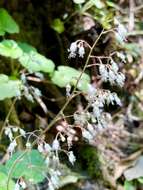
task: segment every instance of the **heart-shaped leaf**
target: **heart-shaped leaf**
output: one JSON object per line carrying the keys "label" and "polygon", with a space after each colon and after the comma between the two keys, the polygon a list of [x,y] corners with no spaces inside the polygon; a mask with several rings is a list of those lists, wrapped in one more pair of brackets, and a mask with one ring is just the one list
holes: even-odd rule
{"label": "heart-shaped leaf", "polygon": [[2,40],[4,41],[0,42],[0,55],[8,57],[15,59],[20,58],[18,57],[22,56],[23,52],[22,50],[15,41],[11,40]]}
{"label": "heart-shaped leaf", "polygon": [[15,21],[8,13],[5,9],[1,8],[0,11],[0,34],[2,37],[5,33],[6,32],[11,33],[9,34],[18,33],[19,31],[19,27]]}
{"label": "heart-shaped leaf", "polygon": [[64,24],[63,23],[60,19],[56,18],[58,19],[54,19],[52,25],[51,26],[54,30],[60,34],[61,33],[64,31]]}
{"label": "heart-shaped leaf", "polygon": [[[58,86],[61,87],[66,87],[67,84],[71,84],[71,85],[75,86],[78,79],[81,74],[81,72],[73,68],[66,66],[59,66],[57,71],[55,71],[53,76],[52,78],[52,82]],[[83,73],[81,78],[79,82],[78,83],[77,87],[78,89],[83,91],[87,91],[88,87],[88,85],[90,82],[90,78],[87,74]]]}
{"label": "heart-shaped leaf", "polygon": [[24,51],[22,52],[29,53],[32,51],[33,51],[37,52],[36,48],[35,48],[29,44],[28,44],[24,42],[18,42],[18,46]]}
{"label": "heart-shaped leaf", "polygon": [[143,177],[139,177],[141,178],[138,178],[138,181],[143,184]]}
{"label": "heart-shaped leaf", "polygon": [[136,190],[136,188],[133,184],[132,181],[125,181],[124,186],[124,190]]}
{"label": "heart-shaped leaf", "polygon": [[[16,166],[13,171],[12,173],[12,177],[18,179],[18,178],[23,176],[25,179],[33,183],[38,183],[43,181],[45,177],[45,170],[46,166],[44,160],[44,159],[40,153],[36,150],[31,150],[27,152],[26,152],[22,158],[17,162]],[[6,165],[7,173],[11,169],[14,163],[18,158],[19,156],[23,154],[23,151],[19,151],[21,152],[17,152],[14,154],[13,155],[11,159],[7,161]]]}
{"label": "heart-shaped leaf", "polygon": [[[1,172],[0,173],[0,190],[7,190],[7,186],[8,176],[5,174]],[[15,184],[13,180],[10,180],[9,183],[9,190],[14,190]]]}
{"label": "heart-shaped leaf", "polygon": [[42,71],[48,73],[52,73],[54,70],[55,65],[54,64],[52,60],[48,59],[42,55],[34,51],[30,51],[29,53],[23,53],[23,54],[19,59],[20,63],[31,72],[35,72]]}
{"label": "heart-shaped leaf", "polygon": [[22,84],[20,80],[9,80],[8,76],[3,74],[0,74],[0,100],[4,100],[6,98],[11,98],[15,96],[17,96],[21,94]]}

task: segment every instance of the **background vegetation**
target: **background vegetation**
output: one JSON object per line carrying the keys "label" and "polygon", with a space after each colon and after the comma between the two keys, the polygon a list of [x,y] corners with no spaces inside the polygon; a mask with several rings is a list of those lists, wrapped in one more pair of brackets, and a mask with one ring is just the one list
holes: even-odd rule
{"label": "background vegetation", "polygon": [[21,189],[32,190],[38,189],[45,190],[63,189],[78,190],[106,190],[111,189],[124,190],[139,190],[143,189],[143,118],[143,37],[143,9],[142,0],[72,0],[63,0],[59,1],[53,0],[14,0],[8,1],[0,0],[0,7],[0,121],[0,190],[17,190]]}

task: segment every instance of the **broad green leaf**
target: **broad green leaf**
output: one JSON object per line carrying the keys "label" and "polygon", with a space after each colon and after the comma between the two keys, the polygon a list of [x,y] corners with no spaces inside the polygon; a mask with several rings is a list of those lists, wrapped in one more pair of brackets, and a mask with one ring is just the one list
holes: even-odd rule
{"label": "broad green leaf", "polygon": [[52,25],[51,26],[54,30],[60,34],[61,33],[64,31],[64,24],[63,23],[60,19],[56,18],[58,19],[54,19]]}
{"label": "broad green leaf", "polygon": [[31,53],[29,52],[33,51],[37,52],[36,48],[35,48],[32,46],[24,42],[18,42],[18,46],[22,49],[24,53]]}
{"label": "broad green leaf", "polygon": [[[33,183],[38,183],[43,181],[45,177],[45,170],[46,166],[44,160],[44,159],[40,153],[36,150],[31,150],[25,154],[17,163],[16,166],[13,171],[12,176],[12,177],[17,179],[22,176],[27,180],[28,180]],[[9,171],[13,165],[16,159],[17,160],[19,156],[23,154],[23,151],[19,151],[14,154],[13,155],[11,159],[7,161],[6,166],[7,172],[9,172]]]}
{"label": "broad green leaf", "polygon": [[[7,186],[8,176],[5,174],[1,172],[0,173],[0,190],[7,190]],[[13,180],[10,180],[9,183],[9,190],[14,190],[15,184]]]}
{"label": "broad green leaf", "polygon": [[4,165],[0,164],[0,172],[5,173],[3,174],[7,174],[7,171]]}
{"label": "broad green leaf", "polygon": [[95,6],[96,7],[98,8],[96,9],[101,9],[105,6],[103,2],[100,0],[91,0],[87,1],[87,3],[85,3],[82,9],[82,11],[83,13],[89,9]]}
{"label": "broad green leaf", "polygon": [[137,179],[139,182],[143,184],[143,177],[141,177]]}
{"label": "broad green leaf", "polygon": [[48,59],[42,55],[36,52],[32,51],[28,52],[30,53],[23,53],[23,54],[19,59],[19,60],[23,67],[27,68],[30,72],[35,72],[42,71],[48,73],[52,73],[54,70],[55,65],[54,64],[52,60]]}
{"label": "broad green leaf", "polygon": [[52,61],[53,60],[48,59],[42,55],[36,52],[36,49],[29,45],[25,43],[19,43],[19,46],[15,41],[11,40],[3,40],[0,44],[0,55],[7,57],[14,58],[14,59],[18,58],[18,59],[22,66],[23,66],[29,70],[31,72],[36,72],[41,71],[49,73],[52,73],[54,70],[55,65],[54,64]]}
{"label": "broad green leaf", "polygon": [[5,33],[6,32],[13,34],[14,33],[18,33],[19,31],[19,27],[15,21],[8,13],[5,9],[1,8],[0,11],[0,35],[2,35],[2,37]]}
{"label": "broad green leaf", "polygon": [[82,9],[82,11],[83,13],[87,11],[89,9],[94,6],[94,2],[91,0],[89,1],[87,1],[84,5]]}
{"label": "broad green leaf", "polygon": [[115,3],[109,0],[109,1],[106,2],[109,7],[112,7],[118,10],[121,8]]}
{"label": "broad green leaf", "polygon": [[4,36],[5,33],[2,29],[1,27],[0,29],[0,36]]}
{"label": "broad green leaf", "polygon": [[125,181],[124,186],[124,190],[136,190],[136,188],[133,184],[132,181]]}
{"label": "broad green leaf", "polygon": [[21,56],[22,56],[23,52],[16,42],[12,40],[2,40],[4,41],[0,42],[0,55],[7,57],[9,57],[15,59]]}
{"label": "broad green leaf", "polygon": [[0,84],[6,82],[8,82],[9,79],[7,75],[1,74],[0,75]]}
{"label": "broad green leaf", "polygon": [[[76,83],[81,73],[81,72],[73,68],[66,66],[59,66],[57,71],[55,71],[53,76],[52,79],[53,83],[60,87],[66,87],[67,84],[71,84],[71,85],[75,86]],[[81,78],[79,82],[77,87],[78,89],[83,91],[87,91],[88,87],[88,85],[90,82],[90,78],[87,74],[83,73]]]}
{"label": "broad green leaf", "polygon": [[22,84],[20,80],[10,80],[7,78],[9,77],[3,74],[0,74],[0,100],[4,100],[6,98],[11,98],[17,96],[21,94]]}

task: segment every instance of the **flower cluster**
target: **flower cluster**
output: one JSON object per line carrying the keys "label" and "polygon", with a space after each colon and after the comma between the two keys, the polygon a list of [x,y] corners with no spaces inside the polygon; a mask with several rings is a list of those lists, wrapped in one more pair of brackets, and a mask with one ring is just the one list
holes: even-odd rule
{"label": "flower cluster", "polygon": [[12,155],[17,145],[16,140],[13,140],[8,147],[8,149],[7,150],[10,155]]}
{"label": "flower cluster", "polygon": [[26,189],[27,186],[24,180],[22,179],[17,180],[17,183],[15,185],[15,186],[14,190],[17,190]]}
{"label": "flower cluster", "polygon": [[86,97],[88,101],[90,106],[94,107],[98,107],[103,108],[103,107],[105,104],[109,105],[111,103],[113,106],[115,103],[120,106],[122,105],[121,102],[121,101],[115,92],[113,92],[113,93],[108,90],[102,89],[98,89],[92,88],[95,90],[91,92],[89,90],[88,93]]}
{"label": "flower cluster", "polygon": [[75,112],[74,115],[75,125],[77,125],[84,126],[87,122],[88,119],[89,121],[90,114],[87,112],[83,112],[85,111],[81,112]]}
{"label": "flower cluster", "polygon": [[18,133],[19,132],[21,136],[26,137],[26,132],[22,129],[18,127],[10,125],[9,126],[5,128],[5,135],[9,137],[7,138],[9,138],[11,142],[14,138],[13,132],[14,133]]}
{"label": "flower cluster", "polygon": [[89,89],[87,94],[86,99],[88,101],[88,105],[87,106],[86,111],[76,112],[74,115],[75,125],[81,126],[80,127],[82,132],[82,136],[89,141],[92,141],[95,137],[95,136],[101,132],[110,125],[111,121],[111,115],[108,113],[104,112],[104,108],[105,104],[107,105],[111,104],[113,105],[115,104],[120,106],[122,105],[121,101],[115,92],[110,92],[109,90],[99,89],[94,88],[92,85],[89,85]]}
{"label": "flower cluster", "polygon": [[126,28],[121,24],[119,24],[117,28],[117,32],[114,34],[116,34],[116,38],[117,38],[119,42],[122,42],[126,40],[127,32]]}
{"label": "flower cluster", "polygon": [[[73,127],[73,126],[68,124],[66,121],[62,121],[59,125],[58,124],[56,128],[59,132],[59,135],[62,142],[63,142],[67,141],[68,149],[70,149],[73,143],[73,141],[77,141],[78,139],[78,137],[76,135],[76,131]],[[66,135],[66,139],[65,137]]]}
{"label": "flower cluster", "polygon": [[76,160],[75,155],[74,157],[73,151],[69,151],[68,153],[68,157],[71,164],[74,165],[74,164]]}
{"label": "flower cluster", "polygon": [[61,174],[60,169],[60,163],[58,154],[58,150],[60,150],[60,146],[59,141],[55,138],[51,146],[50,144],[49,144],[43,141],[38,143],[38,147],[37,148],[40,153],[45,157],[45,164],[47,165],[48,169],[48,176],[49,174],[48,180],[48,184],[49,188],[47,188],[53,190],[57,188],[58,188],[59,183]]}
{"label": "flower cluster", "polygon": [[112,84],[116,84],[120,86],[121,87],[123,86],[125,81],[125,77],[123,73],[117,71],[119,70],[119,69],[117,64],[112,60],[110,65],[108,64],[100,64],[99,67],[99,72],[101,76],[101,79],[106,82],[108,81]]}
{"label": "flower cluster", "polygon": [[27,86],[24,86],[23,89],[23,94],[27,100],[33,103],[34,102],[34,98],[29,89]]}
{"label": "flower cluster", "polygon": [[[51,145],[49,144],[44,141],[39,141],[38,146],[37,148],[40,153],[45,157],[45,162],[48,168],[48,189],[55,190],[53,189],[59,188],[60,180],[60,179],[62,176],[63,175],[61,171],[61,164],[59,158],[59,151],[62,152],[66,153],[71,164],[73,165],[76,160],[76,159],[72,151],[67,151],[62,149],[60,145],[60,139],[61,141],[64,140],[65,142],[64,136],[60,133],[59,132],[53,141]],[[59,137],[61,138],[58,138]]]}
{"label": "flower cluster", "polygon": [[118,41],[122,43],[126,40],[127,32],[127,30],[124,25],[120,23],[117,19],[115,19],[115,23],[117,26],[117,28],[115,34]]}
{"label": "flower cluster", "polygon": [[68,84],[66,86],[66,96],[69,97],[70,97],[71,93],[70,95],[71,91],[71,86],[72,85]]}
{"label": "flower cluster", "polygon": [[82,58],[84,57],[85,51],[84,47],[83,42],[76,41],[76,42],[71,43],[70,48],[68,50],[69,54],[69,58],[75,58],[76,56],[77,55]]}
{"label": "flower cluster", "polygon": [[[21,80],[23,84],[23,94],[28,101],[34,102],[34,98],[35,96],[37,97],[41,97],[42,95],[41,91],[39,89],[32,86],[29,86],[27,81],[27,77],[25,73],[22,73],[21,76]],[[37,72],[36,74],[35,72],[35,76],[39,77],[38,78],[43,80],[43,75]]]}

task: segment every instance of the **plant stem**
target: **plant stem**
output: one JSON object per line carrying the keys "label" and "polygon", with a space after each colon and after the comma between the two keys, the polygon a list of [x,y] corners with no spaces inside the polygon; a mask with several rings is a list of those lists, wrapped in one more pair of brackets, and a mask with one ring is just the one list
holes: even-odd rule
{"label": "plant stem", "polygon": [[82,76],[85,71],[90,59],[92,53],[95,46],[99,40],[103,33],[103,29],[102,31],[98,37],[95,41],[91,48],[87,58],[86,61],[86,62],[82,71],[80,74],[81,75],[77,78],[79,79],[77,80],[72,93],[71,95],[63,106],[59,112],[56,116],[51,122],[45,129],[42,133],[42,135],[48,131],[57,121],[58,118],[63,112],[72,99],[73,97],[79,82]]}
{"label": "plant stem", "polygon": [[[96,40],[91,48],[87,58],[86,61],[86,62],[82,71],[76,83],[71,95],[65,103],[59,112],[56,116],[47,127],[41,134],[39,138],[51,128],[57,121],[57,120],[59,117],[63,112],[67,106],[73,98],[74,96],[75,98],[74,94],[76,91],[77,86],[84,72],[85,71],[90,59],[90,57],[95,46],[99,40],[100,38],[105,32],[102,31]],[[15,161],[9,171],[7,185],[7,190],[9,190],[9,183],[12,176],[12,173],[13,171],[16,166],[16,165],[19,161],[19,160],[23,158],[24,156],[28,151],[27,148]],[[36,143],[37,139],[32,143],[32,148]],[[10,115],[11,111],[10,113],[8,115]],[[7,116],[8,119],[9,116]]]}
{"label": "plant stem", "polygon": [[14,162],[12,166],[9,171],[8,175],[7,186],[7,190],[9,190],[9,186],[12,175],[13,171],[16,166],[16,165],[19,161],[20,160],[23,158],[28,151],[27,150],[17,158]]}
{"label": "plant stem", "polygon": [[0,140],[1,140],[4,129],[7,122],[13,110],[15,104],[17,100],[17,99],[16,97],[13,101],[8,113],[3,124],[1,128],[0,135]]}

